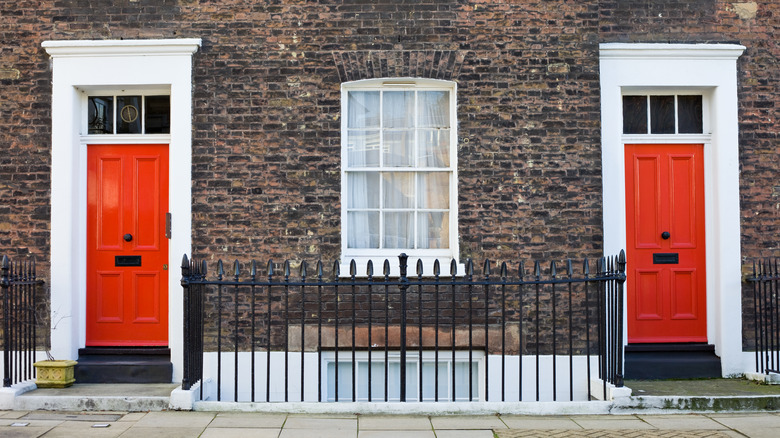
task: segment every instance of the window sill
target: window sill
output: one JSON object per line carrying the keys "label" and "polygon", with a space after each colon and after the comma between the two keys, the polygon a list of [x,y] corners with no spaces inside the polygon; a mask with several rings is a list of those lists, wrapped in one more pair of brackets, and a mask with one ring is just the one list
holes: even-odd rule
{"label": "window sill", "polygon": [[[341,258],[340,267],[340,278],[347,278],[351,277],[350,269],[351,261],[354,261],[356,266],[355,275],[356,278],[367,278],[367,265],[370,260],[373,265],[373,278],[377,278],[384,277],[384,263],[386,259],[389,263],[389,277],[396,278],[400,276],[400,262],[398,256],[390,257],[346,256]],[[434,277],[434,264],[437,259],[440,265],[440,270],[439,277],[451,277],[451,265],[453,258],[446,256],[437,257],[433,256],[421,256],[409,255],[407,263],[407,277],[418,277],[417,268],[418,260],[422,262],[422,269],[423,277],[429,278]],[[465,265],[456,260],[456,277],[461,277],[465,275]]]}

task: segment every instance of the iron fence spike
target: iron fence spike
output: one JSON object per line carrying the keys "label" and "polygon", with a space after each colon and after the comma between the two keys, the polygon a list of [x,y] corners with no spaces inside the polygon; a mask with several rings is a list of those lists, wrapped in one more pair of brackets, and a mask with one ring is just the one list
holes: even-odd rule
{"label": "iron fence spike", "polygon": [[224,274],[223,262],[220,258],[218,261],[218,266],[217,270],[218,272],[218,276],[219,280],[221,280]]}
{"label": "iron fence spike", "polygon": [[273,276],[274,274],[274,267],[273,262],[270,258],[267,264],[267,275],[269,278]]}
{"label": "iron fence spike", "polygon": [[383,274],[386,278],[387,277],[390,275],[390,263],[388,259],[385,259],[383,265]]}
{"label": "iron fence spike", "polygon": [[551,278],[555,279],[557,275],[556,264],[556,262],[555,261],[551,261],[551,268],[550,272]]}
{"label": "iron fence spike", "polygon": [[356,263],[354,259],[353,258],[350,262],[349,269],[349,273],[351,277],[355,277],[357,272],[356,265]]}
{"label": "iron fence spike", "polygon": [[301,262],[300,271],[300,276],[304,281],[307,275],[307,264],[305,260]]}
{"label": "iron fence spike", "polygon": [[539,281],[541,277],[541,270],[540,263],[538,260],[534,262],[534,275],[537,281]]}
{"label": "iron fence spike", "polygon": [[457,263],[455,259],[452,259],[450,265],[450,273],[453,278],[456,277],[457,273]]}
{"label": "iron fence spike", "polygon": [[251,265],[251,272],[250,272],[253,283],[254,282],[256,278],[257,270],[257,264],[255,260],[252,260]]}
{"label": "iron fence spike", "polygon": [[507,277],[507,264],[506,262],[502,262],[500,270],[500,274],[501,278],[505,280]]}
{"label": "iron fence spike", "polygon": [[285,260],[284,263],[283,268],[285,279],[288,279],[290,275],[290,264],[289,260]]}
{"label": "iron fence spike", "polygon": [[589,263],[587,258],[585,258],[583,262],[583,273],[585,277],[588,277],[589,275]]}
{"label": "iron fence spike", "polygon": [[235,259],[234,264],[234,268],[236,281],[238,281],[238,279],[240,276],[240,264],[238,260],[239,259]]}
{"label": "iron fence spike", "polygon": [[334,262],[333,268],[332,272],[334,280],[338,280],[338,279],[340,276],[340,265],[338,260]]}
{"label": "iron fence spike", "polygon": [[483,267],[483,273],[487,279],[490,276],[491,272],[490,263],[489,259],[485,259],[485,261]]}
{"label": "iron fence spike", "polygon": [[572,261],[571,259],[567,259],[567,269],[568,277],[571,278],[573,277],[573,268]]}
{"label": "iron fence spike", "polygon": [[440,275],[440,263],[438,259],[435,259],[433,267],[433,273],[436,278],[438,278]]}
{"label": "iron fence spike", "polygon": [[416,265],[416,270],[418,277],[422,277],[423,273],[423,264],[421,259],[418,259]]}
{"label": "iron fence spike", "polygon": [[367,262],[367,266],[366,273],[369,278],[373,277],[373,273],[374,267],[373,269],[373,264],[372,260],[370,260]]}
{"label": "iron fence spike", "polygon": [[321,260],[318,260],[316,266],[317,276],[319,280],[321,280],[323,276],[323,264]]}

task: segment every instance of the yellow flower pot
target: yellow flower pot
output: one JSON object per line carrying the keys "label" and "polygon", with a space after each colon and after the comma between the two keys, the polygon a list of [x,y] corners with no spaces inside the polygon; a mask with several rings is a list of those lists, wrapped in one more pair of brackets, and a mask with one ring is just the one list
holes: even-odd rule
{"label": "yellow flower pot", "polygon": [[33,363],[37,370],[36,385],[40,388],[63,388],[71,386],[75,381],[74,372],[74,368],[78,361],[71,360],[46,360]]}

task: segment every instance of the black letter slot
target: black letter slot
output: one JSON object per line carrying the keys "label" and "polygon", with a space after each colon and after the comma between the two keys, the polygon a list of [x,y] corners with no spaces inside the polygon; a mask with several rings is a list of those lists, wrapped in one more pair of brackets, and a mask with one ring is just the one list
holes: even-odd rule
{"label": "black letter slot", "polygon": [[136,266],[141,267],[141,256],[115,256],[115,266],[120,267]]}
{"label": "black letter slot", "polygon": [[653,264],[679,264],[679,253],[653,253]]}

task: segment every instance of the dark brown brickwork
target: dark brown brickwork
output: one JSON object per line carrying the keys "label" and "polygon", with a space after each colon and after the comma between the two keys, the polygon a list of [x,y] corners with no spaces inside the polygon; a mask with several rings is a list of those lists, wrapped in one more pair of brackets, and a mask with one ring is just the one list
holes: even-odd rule
{"label": "dark brown brickwork", "polygon": [[778,255],[780,214],[778,80],[780,2],[708,0],[676,1],[600,1],[370,0],[329,1],[83,0],[53,1],[0,0],[0,200],[0,250],[17,255],[36,254],[42,261],[42,272],[48,271],[51,146],[51,73],[42,40],[202,37],[203,47],[194,55],[193,172],[193,248],[197,255],[228,258],[335,259],[340,256],[340,82],[383,76],[407,75],[452,80],[458,84],[459,229],[461,256],[479,259],[549,259],[594,257],[601,253],[602,235],[598,42],[742,43],[748,49],[738,61],[742,230],[743,257]]}

